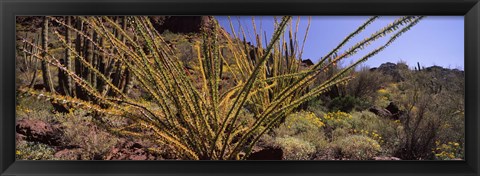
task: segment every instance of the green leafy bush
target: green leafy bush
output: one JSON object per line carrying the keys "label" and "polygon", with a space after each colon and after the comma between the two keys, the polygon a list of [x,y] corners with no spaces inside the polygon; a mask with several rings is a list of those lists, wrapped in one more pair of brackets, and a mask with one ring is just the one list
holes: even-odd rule
{"label": "green leafy bush", "polygon": [[363,109],[364,109],[365,106],[366,108],[365,101],[355,97],[347,95],[348,96],[337,97],[333,99],[332,100],[328,105],[329,110],[334,112],[337,111],[350,112],[356,108]]}

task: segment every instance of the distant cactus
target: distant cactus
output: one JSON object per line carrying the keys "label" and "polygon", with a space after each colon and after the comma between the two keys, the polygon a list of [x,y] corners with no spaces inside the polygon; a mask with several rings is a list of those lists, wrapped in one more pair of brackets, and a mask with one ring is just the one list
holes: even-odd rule
{"label": "distant cactus", "polygon": [[[67,73],[58,68],[59,91],[60,93],[66,95],[71,95],[73,90],[72,85],[71,78],[65,74]],[[65,50],[65,56],[63,60],[63,64],[66,68],[68,70],[72,70],[71,57],[71,51],[68,47]],[[66,45],[70,46],[71,44],[70,29],[66,28],[65,31],[65,39]],[[71,25],[71,17],[70,16],[66,17],[65,17],[67,25]]]}
{"label": "distant cactus", "polygon": [[48,21],[48,17],[44,17],[43,25],[42,30],[42,49],[43,51],[41,55],[42,59],[41,63],[42,75],[45,88],[50,92],[55,92],[55,91],[49,68],[49,65],[46,59],[48,52],[48,26],[49,22]]}

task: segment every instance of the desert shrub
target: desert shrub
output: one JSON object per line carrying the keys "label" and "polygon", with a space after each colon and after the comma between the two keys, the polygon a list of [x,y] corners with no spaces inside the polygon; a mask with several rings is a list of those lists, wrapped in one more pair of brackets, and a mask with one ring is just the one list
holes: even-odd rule
{"label": "desert shrub", "polygon": [[40,97],[30,97],[18,96],[17,99],[17,108],[33,111],[40,111],[44,110],[45,111],[49,111],[53,110],[53,108],[51,104]]}
{"label": "desert shrub", "polygon": [[111,147],[115,145],[118,140],[117,136],[113,136],[104,129],[97,126],[92,120],[92,116],[86,115],[86,111],[79,110],[75,112],[70,114],[66,114],[59,119],[63,128],[63,134],[65,146],[76,146],[81,148],[83,152],[81,156],[83,160],[91,160],[101,158]]}
{"label": "desert shrub", "polygon": [[[320,153],[324,152],[329,148],[329,144],[324,135],[323,130],[324,123],[312,112],[301,111],[290,115],[286,118],[285,122],[281,124],[278,128],[273,129],[273,134],[262,138],[266,145],[275,146],[282,148],[287,153],[289,153],[285,156],[289,159],[297,158],[302,155],[304,159],[308,155],[309,158],[313,156],[310,150],[311,147],[313,147],[313,153]],[[306,150],[308,154],[304,154],[297,155],[290,153],[298,150],[302,151]],[[295,143],[299,143],[300,148],[291,148]]]}
{"label": "desert shrub", "polygon": [[275,144],[282,149],[284,155],[284,159],[287,160],[307,160],[312,158],[316,150],[315,146],[312,144],[308,142],[298,138],[286,136],[287,137],[279,137],[275,139]]}
{"label": "desert shrub", "polygon": [[370,105],[370,103],[365,100],[355,97],[348,95],[346,96],[337,97],[333,99],[332,99],[328,105],[329,110],[334,112],[337,111],[350,112],[353,110],[363,110],[369,107]]}
{"label": "desert shrub", "polygon": [[395,155],[403,159],[432,159],[435,157],[431,151],[432,148],[436,148],[435,141],[439,141],[445,143],[449,141],[464,141],[464,108],[463,101],[464,99],[463,88],[445,88],[447,80],[442,78],[443,74],[421,70],[414,72],[413,71],[405,73],[406,81],[398,83],[402,91],[392,94],[392,99],[399,107],[403,111],[399,121],[401,125],[400,146]]}
{"label": "desert shrub", "polygon": [[[378,96],[376,100],[375,101],[374,105],[376,105],[376,106],[385,108],[386,107],[390,104],[391,101],[389,100],[388,96]],[[383,92],[387,90],[384,89],[380,89],[379,91]]]}
{"label": "desert shrub", "polygon": [[345,128],[338,128],[334,129],[331,133],[331,137],[330,135],[331,141],[333,141],[338,140],[346,137],[350,135],[350,130]]}
{"label": "desert shrub", "polygon": [[366,109],[372,106],[378,97],[377,90],[387,85],[391,80],[390,76],[383,74],[377,71],[372,71],[367,67],[363,67],[358,71],[352,71],[350,74],[354,75],[354,78],[347,83],[346,84],[338,85],[332,89],[327,93],[331,97],[328,97],[332,100],[329,100],[328,107],[330,111],[338,111],[351,112],[352,110],[361,111]]}
{"label": "desert shrub", "polygon": [[345,89],[346,95],[348,95],[365,100],[365,101],[372,102],[376,99],[377,95],[376,91],[387,84],[389,82],[391,82],[391,76],[383,74],[377,71],[371,71],[369,67],[362,67],[359,71],[355,72],[355,78],[353,79],[345,85]]}
{"label": "desert shrub", "polygon": [[279,137],[285,137],[289,136],[294,137],[309,142],[315,146],[321,148],[325,144],[325,140],[323,132],[323,128],[324,124],[315,114],[311,112],[302,111],[290,115],[286,118],[285,122],[281,124],[278,128],[274,129],[274,136],[278,138]]}
{"label": "desert shrub", "polygon": [[378,142],[373,139],[370,138],[362,135],[352,135],[345,138],[341,139],[336,142],[336,146],[339,152],[342,157],[351,160],[364,160],[371,159],[375,156],[381,151],[381,147],[378,143]]}
{"label": "desert shrub", "polygon": [[437,160],[447,160],[460,159],[464,158],[464,152],[463,145],[457,142],[450,142],[441,144],[439,140],[435,142],[436,148],[432,149],[432,153],[434,153],[434,158]]}
{"label": "desert shrub", "polygon": [[56,118],[51,111],[53,110],[53,108],[50,103],[40,99],[40,100],[33,97],[23,97],[18,99],[20,100],[17,102],[16,111],[16,118],[19,119],[33,119],[40,120],[46,122],[56,122]]}
{"label": "desert shrub", "polygon": [[45,144],[33,142],[21,141],[22,142],[17,142],[16,147],[16,159],[23,160],[56,160],[55,156],[54,158],[55,149]]}
{"label": "desert shrub", "polygon": [[[313,113],[312,112],[300,111],[301,112],[294,113],[288,116],[285,120],[284,124],[282,124],[282,127],[285,127],[289,130],[284,130],[290,132],[284,135],[293,135],[306,132],[313,131],[320,131],[321,129],[325,124]],[[278,132],[283,131],[283,130],[277,130]],[[276,134],[280,135],[279,133]]]}
{"label": "desert shrub", "polygon": [[312,112],[318,117],[322,117],[328,112],[328,108],[326,107],[324,102],[319,98],[312,100],[308,102],[307,109],[307,111]]}
{"label": "desert shrub", "polygon": [[352,116],[351,114],[345,112],[339,111],[335,112],[332,112],[328,113],[323,116],[322,120],[325,124],[326,128],[334,129],[339,128],[344,128],[349,129],[351,128],[351,124],[348,122],[351,120]]}
{"label": "desert shrub", "polygon": [[399,140],[399,135],[396,129],[400,124],[387,118],[382,118],[368,111],[363,111],[361,112],[353,112],[351,121],[352,127],[354,134],[363,134],[374,139],[382,145],[384,150],[383,153],[387,155],[391,155],[391,154],[398,146]]}

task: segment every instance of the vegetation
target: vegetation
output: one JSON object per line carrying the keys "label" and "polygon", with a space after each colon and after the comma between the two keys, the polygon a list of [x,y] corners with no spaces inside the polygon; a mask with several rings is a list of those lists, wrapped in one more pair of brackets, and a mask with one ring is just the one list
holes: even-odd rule
{"label": "vegetation", "polygon": [[[167,31],[159,34],[149,16],[124,17],[38,17],[33,19],[41,21],[41,38],[31,37],[18,26],[19,42],[17,56],[18,71],[17,118],[22,119],[38,118],[44,121],[61,124],[65,146],[76,146],[82,153],[80,159],[107,159],[106,155],[123,139],[149,141],[148,152],[168,158],[202,160],[230,160],[247,159],[260,147],[280,148],[283,152],[282,159],[293,160],[328,159],[372,159],[376,156],[395,156],[404,159],[452,159],[463,156],[463,101],[455,98],[463,97],[462,76],[454,76],[459,84],[443,82],[439,79],[430,80],[431,76],[443,75],[426,70],[402,70],[403,82],[367,68],[355,71],[357,66],[384,49],[423,18],[414,16],[401,17],[344,51],[339,51],[379,17],[371,17],[343,40],[317,63],[311,66],[302,66],[302,54],[307,34],[297,38],[300,18],[294,20],[289,15],[276,20],[274,33],[269,40],[261,33],[255,33],[255,45],[245,42],[247,36],[243,30],[236,32],[231,21],[231,32],[227,33],[212,16],[208,24],[202,26],[199,33],[177,34]],[[51,159],[56,150],[45,149],[44,144],[31,144],[47,155],[28,154],[32,149],[17,145],[19,159]],[[385,37],[387,42],[346,66],[339,66],[341,61],[354,55],[376,41]],[[398,106],[398,111],[386,118],[368,111],[373,105],[386,109],[391,104]],[[439,145],[450,141],[455,149]],[[31,114],[31,108],[38,108],[38,112]],[[47,100],[48,106],[39,101]]]}

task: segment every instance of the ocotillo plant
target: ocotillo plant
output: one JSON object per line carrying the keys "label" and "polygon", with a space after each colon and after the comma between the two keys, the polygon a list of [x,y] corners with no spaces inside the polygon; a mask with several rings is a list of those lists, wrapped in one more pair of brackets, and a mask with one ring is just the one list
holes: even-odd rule
{"label": "ocotillo plant", "polygon": [[[310,22],[309,22],[305,33],[303,39],[299,39],[298,28],[300,22],[300,18],[297,19],[295,24],[290,21],[288,33],[284,33],[281,38],[284,39],[277,42],[270,53],[264,53],[264,49],[254,49],[254,59],[249,55],[250,49],[248,45],[240,40],[228,40],[229,44],[226,46],[233,55],[235,62],[227,67],[230,72],[236,73],[234,80],[238,82],[245,82],[248,77],[252,72],[255,63],[250,60],[257,60],[264,54],[270,54],[271,59],[262,68],[262,74],[259,79],[266,80],[259,86],[263,88],[257,92],[253,93],[250,102],[255,105],[250,110],[255,113],[262,113],[273,102],[274,98],[282,94],[286,93],[285,88],[291,89],[288,94],[292,94],[292,97],[284,99],[283,102],[290,102],[295,99],[302,96],[304,91],[308,90],[310,86],[299,86],[295,88],[296,83],[307,85],[316,79],[319,81],[316,75],[322,74],[317,70],[321,70],[327,74],[335,75],[334,70],[336,70],[338,62],[353,55],[359,51],[364,49],[372,43],[381,38],[393,32],[398,32],[398,27],[416,20],[417,17],[400,17],[392,23],[374,33],[369,37],[361,41],[342,53],[339,50],[347,44],[354,37],[379,18],[375,16],[369,19],[348,36],[335,48],[322,58],[320,62],[311,68],[300,70],[300,67],[304,45],[306,40]],[[230,24],[231,34],[222,33],[227,39],[230,35],[234,38],[248,38],[243,29],[240,25],[240,32],[236,32],[231,19]],[[261,48],[263,45],[261,38],[265,37],[261,32],[257,32],[254,19],[252,19],[254,34],[257,40],[254,48]],[[348,68],[354,68],[354,64]],[[348,69],[341,73],[347,73]],[[240,85],[232,89],[238,89]],[[244,47],[235,47],[239,45]]]}
{"label": "ocotillo plant", "polygon": [[[60,94],[37,91],[26,88],[19,91],[67,104],[73,107],[89,110],[100,114],[96,119],[104,122],[113,121],[117,118],[127,119],[132,123],[124,124],[107,124],[102,126],[117,134],[147,139],[162,144],[168,144],[183,154],[184,158],[193,159],[223,160],[244,159],[250,154],[254,145],[264,133],[270,130],[284,115],[288,114],[301,104],[317,96],[333,85],[343,83],[349,80],[350,76],[345,74],[354,67],[382,50],[419,21],[422,17],[402,17],[391,25],[358,44],[337,57],[331,57],[352,37],[358,34],[360,30],[354,32],[316,65],[298,73],[283,73],[266,78],[265,74],[265,66],[276,47],[279,53],[279,42],[292,17],[283,17],[278,23],[270,40],[253,65],[245,66],[248,71],[241,78],[237,78],[237,86],[221,95],[219,88],[222,72],[226,72],[219,44],[219,36],[224,34],[215,20],[202,30],[203,40],[198,56],[201,72],[202,88],[198,89],[185,71],[184,66],[153,26],[147,17],[128,17],[133,33],[109,17],[77,17],[90,29],[94,31],[103,42],[101,45],[82,30],[75,31],[93,45],[101,55],[108,56],[111,61],[125,67],[138,80],[138,86],[153,98],[150,102],[134,99],[122,91],[121,85],[116,84],[108,72],[103,72],[92,65],[84,55],[76,54],[77,60],[107,86],[116,96],[104,94],[103,90],[99,90],[82,77],[81,73],[66,69],[52,54],[45,57],[36,57],[64,71],[81,90],[91,98],[87,100]],[[369,43],[391,32],[395,32],[385,44],[362,57],[321,84],[310,88],[309,92],[299,96],[295,93],[310,86],[317,76],[342,59],[354,54]],[[255,116],[253,123],[240,123],[241,115],[247,101],[252,103],[252,96],[274,87],[279,91],[270,97],[271,101],[260,105],[264,109]],[[238,54],[245,53],[242,45],[236,45],[230,42],[227,47]],[[285,82],[288,78],[289,84],[278,87],[270,81]],[[57,35],[66,48],[77,51],[67,45],[63,36]],[[75,27],[60,23],[73,30]],[[282,57],[272,57],[273,62],[281,62],[274,60]],[[246,59],[246,55],[234,59]],[[328,58],[333,58],[331,62],[324,62]],[[289,50],[288,55],[294,57]],[[286,66],[279,63],[278,67]]]}
{"label": "ocotillo plant", "polygon": [[[334,81],[342,77],[358,64],[378,53],[392,43],[395,39],[408,30],[419,21],[423,17],[415,17],[408,16],[399,18],[392,23],[374,33],[369,37],[361,41],[342,53],[338,54],[339,49],[349,42],[351,38],[362,32],[371,23],[379,17],[373,17],[369,19],[352,33],[345,38],[336,48],[332,50],[311,68],[301,71],[288,68],[294,68],[300,64],[293,48],[299,48],[292,41],[291,33],[289,33],[289,42],[280,42],[274,50],[278,51],[273,53],[273,61],[279,63],[277,67],[273,66],[273,72],[274,74],[272,78],[262,77],[266,80],[275,80],[271,82],[263,82],[259,85],[260,89],[272,91],[274,95],[260,94],[255,104],[263,110],[259,116],[259,121],[265,121],[270,122],[269,126],[273,125],[276,119],[266,118],[272,113],[277,114],[281,118],[284,109],[281,106],[293,108],[306,100],[314,97],[328,88],[335,84],[328,85]],[[390,33],[394,33],[385,44],[375,49],[352,64],[341,70],[329,79],[318,86],[314,87],[307,94],[301,95],[301,91],[307,88],[316,78],[320,74],[330,70],[334,66],[341,60],[353,55],[378,39],[385,36]],[[242,68],[242,66],[247,65],[249,60],[246,54],[239,53],[235,59],[238,67]],[[242,74],[248,75],[252,73],[246,66],[246,69],[240,69]],[[245,135],[241,140],[246,141],[249,135]],[[237,145],[236,149],[240,150],[241,145]],[[259,134],[253,141],[259,140]],[[234,31],[232,26],[232,34],[236,36]],[[270,69],[266,65],[263,69]],[[239,82],[243,82],[241,75]],[[285,47],[288,43],[290,47]],[[288,54],[289,49],[292,54]],[[285,53],[285,54],[277,54],[274,53]],[[398,30],[399,26],[403,26]],[[301,58],[301,50],[299,54]],[[286,78],[294,78],[292,79],[284,79]],[[266,70],[262,72],[269,72]],[[257,127],[260,126],[258,122]]]}

